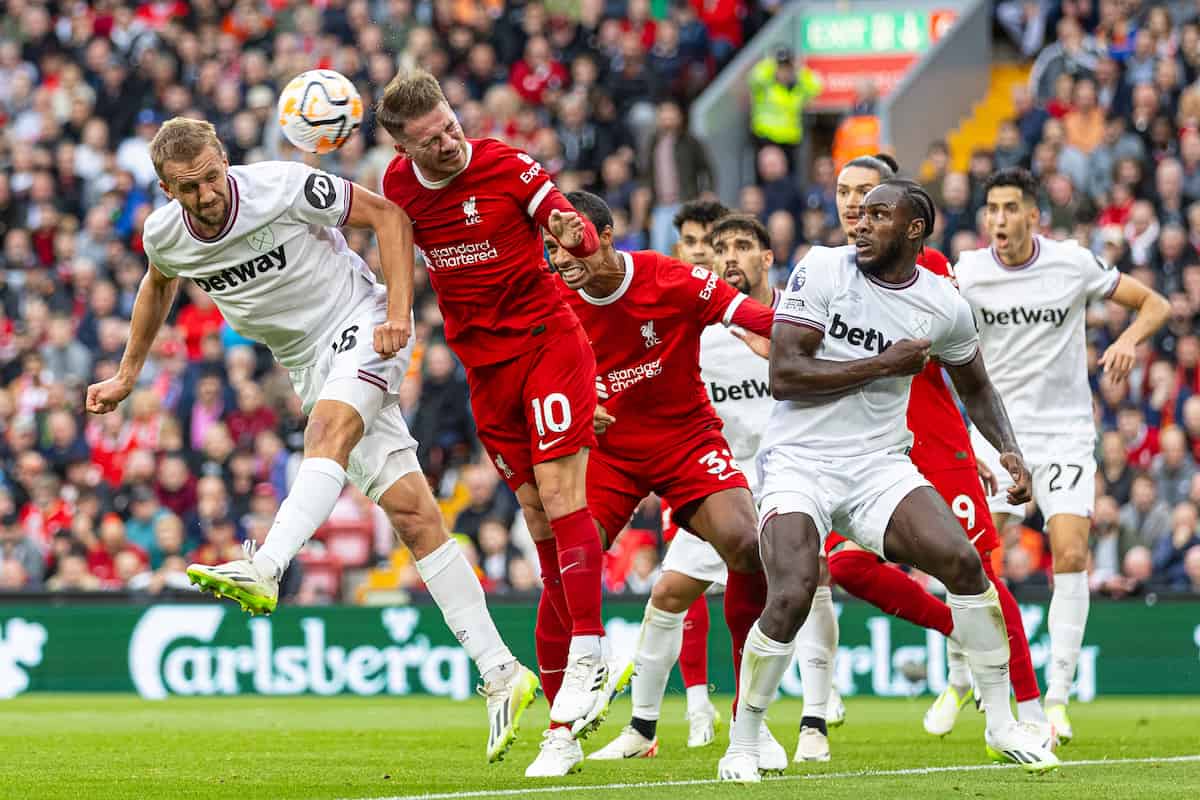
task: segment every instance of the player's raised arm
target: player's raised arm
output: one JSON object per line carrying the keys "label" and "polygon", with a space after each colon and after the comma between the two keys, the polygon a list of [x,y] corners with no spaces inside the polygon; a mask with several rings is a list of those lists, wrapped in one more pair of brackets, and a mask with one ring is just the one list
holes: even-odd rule
{"label": "player's raised arm", "polygon": [[179,278],[168,277],[151,264],[141,282],[132,311],[129,339],[116,375],[104,381],[90,386],[87,391],[86,410],[94,414],[103,414],[113,411],[132,391],[155,338],[174,302],[178,289]]}
{"label": "player's raised arm", "polygon": [[388,290],[387,321],[374,330],[374,348],[382,357],[390,357],[404,348],[412,334],[412,316],[414,269],[414,239],[412,221],[404,210],[389,200],[357,184],[351,184],[352,200],[346,222],[347,226],[373,229],[378,242],[381,265]]}
{"label": "player's raised arm", "polygon": [[830,397],[861,387],[879,378],[915,375],[923,369],[929,357],[930,341],[926,339],[897,341],[877,356],[848,361],[833,361],[816,358],[815,354],[825,334],[822,329],[784,321],[775,324],[771,340],[770,363],[770,388],[772,396],[778,400],[799,400]]}
{"label": "player's raised arm", "polygon": [[1128,275],[1120,275],[1110,297],[1114,301],[1137,314],[1130,326],[1105,351],[1098,362],[1112,379],[1119,382],[1127,378],[1134,364],[1136,346],[1151,336],[1166,323],[1169,313],[1169,303],[1164,297],[1135,278]]}
{"label": "player's raised arm", "polygon": [[585,258],[595,253],[599,246],[599,238],[594,226],[584,215],[578,213],[562,193],[551,184],[546,184],[549,188],[544,197],[533,210],[532,217],[542,227],[549,231],[562,246],[574,257]]}
{"label": "player's raised arm", "polygon": [[967,411],[968,417],[1000,455],[1000,461],[1013,477],[1014,485],[1008,491],[1009,502],[1015,505],[1027,502],[1031,497],[1031,478],[1021,453],[1004,404],[987,374],[981,354],[977,352],[974,358],[965,364],[957,365],[944,364]]}

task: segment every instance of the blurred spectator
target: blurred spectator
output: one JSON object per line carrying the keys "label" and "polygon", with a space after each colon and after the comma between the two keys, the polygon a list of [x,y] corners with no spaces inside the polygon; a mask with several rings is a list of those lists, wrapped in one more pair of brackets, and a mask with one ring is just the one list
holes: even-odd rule
{"label": "blurred spectator", "polygon": [[1039,98],[1051,97],[1053,87],[1060,76],[1065,75],[1074,76],[1093,73],[1096,69],[1103,52],[1092,36],[1087,35],[1078,22],[1073,17],[1064,17],[1058,22],[1056,41],[1044,48],[1038,55],[1033,65],[1030,83]]}
{"label": "blurred spectator", "polygon": [[1122,562],[1127,552],[1139,543],[1135,532],[1123,526],[1117,501],[1108,495],[1097,498],[1092,524],[1091,540],[1092,566],[1090,579],[1094,589],[1116,576],[1120,574]]}
{"label": "blurred spectator", "polygon": [[1158,496],[1154,480],[1149,475],[1141,474],[1134,478],[1131,489],[1131,500],[1120,510],[1120,523],[1134,535],[1139,544],[1151,547],[1163,536],[1169,533],[1171,529],[1170,509]]}
{"label": "blurred spectator", "polygon": [[519,557],[519,553],[510,541],[509,529],[511,523],[498,519],[489,518],[482,521],[478,528],[477,540],[479,544],[480,566],[485,576],[495,588],[508,588],[511,561]]}
{"label": "blurred spectator", "polygon": [[1106,431],[1101,438],[1101,453],[1099,468],[1100,476],[1105,486],[1105,491],[1120,505],[1128,503],[1135,473],[1129,465],[1127,451],[1119,433],[1115,431]]}
{"label": "blurred spectator", "polygon": [[1153,561],[1149,549],[1142,544],[1133,547],[1126,553],[1122,563],[1122,573],[1107,580],[1098,590],[1115,598],[1141,593],[1153,579]]}
{"label": "blurred spectator", "polygon": [[228,516],[220,516],[207,521],[203,529],[203,543],[187,557],[189,562],[213,566],[233,560],[244,558],[242,548],[238,541],[234,520]]}
{"label": "blurred spectator", "polygon": [[1150,473],[1156,484],[1158,496],[1169,506],[1173,507],[1187,498],[1194,477],[1197,473],[1197,466],[1189,451],[1186,436],[1180,428],[1172,426],[1162,432],[1160,438],[1161,452],[1154,460]]}
{"label": "blurred spectator", "polygon": [[45,565],[42,552],[34,541],[27,536],[21,528],[18,517],[11,511],[0,517],[0,562],[11,562],[21,567],[22,584],[11,588],[36,588],[42,583]]}
{"label": "blurred spectator", "polygon": [[510,528],[517,512],[516,500],[506,486],[501,484],[495,468],[489,463],[470,464],[464,468],[462,478],[467,494],[467,504],[458,514],[451,526],[453,532],[467,536],[477,545],[480,541],[480,529],[486,520],[498,520]]}
{"label": "blurred spectator", "polygon": [[822,92],[822,86],[819,77],[807,67],[796,67],[794,52],[788,47],[779,47],[772,58],[763,59],[752,68],[749,79],[750,95],[751,133],[758,149],[772,144],[782,148],[787,159],[790,173],[796,174],[796,150],[804,134],[803,112],[805,107]]}
{"label": "blurred spectator", "polygon": [[1198,522],[1196,505],[1189,501],[1183,501],[1176,506],[1172,515],[1172,527],[1169,536],[1163,536],[1153,545],[1153,570],[1157,580],[1178,589],[1189,589],[1189,580],[1186,569],[1186,558],[1189,551],[1200,544],[1200,528]]}
{"label": "blurred spectator", "polygon": [[125,526],[120,517],[115,514],[107,514],[100,523],[98,541],[87,554],[87,570],[100,581],[101,585],[110,588],[120,588],[123,583],[117,567],[118,558],[123,554],[130,553],[141,568],[148,567],[149,559],[145,551],[127,540]]}
{"label": "blurred spectator", "polygon": [[670,253],[678,237],[672,220],[684,201],[696,198],[714,186],[714,174],[705,146],[685,129],[683,111],[675,100],[667,100],[658,104],[655,130],[649,142],[646,168],[647,184],[652,196],[651,227],[651,248],[664,253]]}
{"label": "blurred spectator", "polygon": [[635,594],[649,594],[661,573],[657,551],[653,546],[641,546],[634,552],[629,569],[625,576],[625,587],[627,592]]}

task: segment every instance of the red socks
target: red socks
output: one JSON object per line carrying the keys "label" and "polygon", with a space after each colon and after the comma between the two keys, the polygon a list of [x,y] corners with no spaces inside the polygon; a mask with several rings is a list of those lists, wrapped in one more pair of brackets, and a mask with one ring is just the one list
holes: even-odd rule
{"label": "red socks", "polygon": [[682,646],[678,661],[680,672],[685,688],[700,685],[708,685],[707,662],[707,649],[710,620],[706,597],[702,595],[689,608],[684,620]]}
{"label": "red socks", "polygon": [[552,705],[563,680],[570,642],[570,633],[555,611],[547,593],[543,592],[538,606],[535,630],[535,646],[542,688],[548,702]]}
{"label": "red socks", "polygon": [[[740,669],[745,642],[751,628],[763,611],[767,595],[767,582],[764,572],[744,573],[729,570],[724,600],[724,613],[731,637],[733,652],[735,685],[740,676]],[[736,710],[737,697],[735,693],[734,708]]]}
{"label": "red socks", "polygon": [[990,558],[983,557],[984,571],[996,588],[1008,635],[1010,652],[1010,677],[1017,703],[1038,698],[1040,694],[1036,675],[1032,662],[1029,644],[1024,629],[1019,605],[1005,583],[996,576]]}
{"label": "red socks", "polygon": [[601,582],[603,553],[598,532],[587,507],[567,515],[550,521],[557,546],[559,572],[572,626],[571,636],[605,635],[601,614]]}
{"label": "red socks", "polygon": [[868,602],[889,614],[949,636],[953,629],[953,621],[949,607],[932,595],[897,567],[880,561],[876,555],[867,551],[842,549],[827,556],[832,581],[851,594]]}

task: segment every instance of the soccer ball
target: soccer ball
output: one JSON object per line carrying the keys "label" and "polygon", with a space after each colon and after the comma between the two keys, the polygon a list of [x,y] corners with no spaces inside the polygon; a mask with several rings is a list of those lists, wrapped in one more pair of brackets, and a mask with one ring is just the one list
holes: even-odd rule
{"label": "soccer ball", "polygon": [[359,127],[363,114],[363,104],[360,95],[349,79],[334,70],[310,70],[295,77],[285,86],[278,100],[279,123],[287,139],[294,145],[305,152],[323,154],[331,152],[341,147]]}

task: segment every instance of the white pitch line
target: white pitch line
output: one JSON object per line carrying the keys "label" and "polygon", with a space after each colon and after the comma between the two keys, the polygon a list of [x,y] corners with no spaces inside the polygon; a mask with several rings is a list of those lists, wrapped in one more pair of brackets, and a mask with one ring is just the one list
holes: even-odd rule
{"label": "white pitch line", "polygon": [[[653,782],[567,785],[441,793],[365,798],[360,800],[464,800],[468,798],[487,798],[514,797],[538,794],[555,794],[573,792],[592,792],[723,784],[719,779],[690,779]],[[889,770],[862,770],[849,772],[790,775],[766,778],[766,782],[886,777],[1015,769],[1020,766],[1015,764],[978,764]],[[1063,762],[1062,767],[1108,766],[1138,764],[1159,764],[1200,762],[1200,754],[1183,756],[1082,760]]]}

